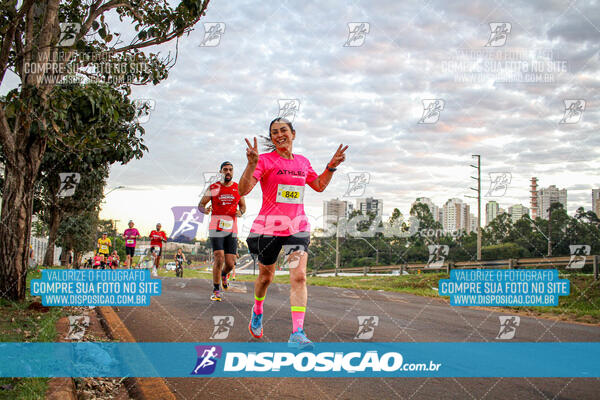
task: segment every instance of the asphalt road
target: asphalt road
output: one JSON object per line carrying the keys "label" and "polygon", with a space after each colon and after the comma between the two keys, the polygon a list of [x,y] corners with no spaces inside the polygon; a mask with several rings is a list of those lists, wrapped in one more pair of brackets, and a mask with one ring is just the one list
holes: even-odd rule
{"label": "asphalt road", "polygon": [[[180,399],[241,399],[288,398],[353,399],[390,398],[415,399],[600,399],[600,379],[590,378],[337,378],[167,378],[166,383]],[[305,326],[309,338],[316,342],[358,341],[359,316],[377,316],[378,322],[370,341],[427,342],[480,342],[495,341],[500,329],[499,316],[511,315],[492,311],[453,307],[437,299],[397,293],[310,286],[308,292],[309,296]],[[211,284],[208,280],[193,279],[163,278],[162,296],[152,298],[150,307],[121,307],[118,314],[138,342],[175,342],[252,341],[247,329],[253,296],[251,282],[233,282],[233,288],[224,294],[223,302],[210,302]],[[600,326],[565,323],[546,319],[521,316],[513,341],[535,342],[600,341]],[[289,304],[289,285],[273,284],[269,289],[264,308],[264,341],[287,341],[291,330],[291,320]],[[211,338],[214,329],[213,316],[232,316],[235,322],[227,337],[221,340]]]}

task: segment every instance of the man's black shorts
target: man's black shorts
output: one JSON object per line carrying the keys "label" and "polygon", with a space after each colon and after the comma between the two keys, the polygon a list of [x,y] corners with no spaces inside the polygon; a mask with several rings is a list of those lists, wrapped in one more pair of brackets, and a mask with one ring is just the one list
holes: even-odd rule
{"label": "man's black shorts", "polygon": [[209,234],[213,251],[224,250],[224,254],[237,254],[237,234],[230,232],[220,231],[214,230],[210,230],[210,234]]}
{"label": "man's black shorts", "polygon": [[285,248],[286,256],[297,250],[308,251],[310,240],[309,232],[299,232],[290,236],[281,236],[259,235],[252,233],[251,232],[247,239],[248,248],[251,254],[257,255],[260,263],[264,265],[270,265],[275,264],[282,248]]}
{"label": "man's black shorts", "polygon": [[126,255],[129,255],[133,257],[135,252],[135,247],[131,246],[127,246],[125,247],[126,253]]}
{"label": "man's black shorts", "polygon": [[157,256],[161,256],[162,252],[162,247],[160,246],[151,246],[150,251],[150,253],[155,252],[156,257]]}

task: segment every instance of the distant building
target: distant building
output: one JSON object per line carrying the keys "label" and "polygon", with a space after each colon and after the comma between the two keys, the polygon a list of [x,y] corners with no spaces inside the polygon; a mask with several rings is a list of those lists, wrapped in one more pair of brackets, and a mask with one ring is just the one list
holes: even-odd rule
{"label": "distant building", "polygon": [[371,198],[360,198],[356,200],[356,209],[361,211],[362,215],[367,215],[368,212],[372,212],[376,214],[376,216],[381,217],[383,216],[383,200]]}
{"label": "distant building", "polygon": [[485,226],[489,225],[500,213],[500,209],[499,204],[495,201],[489,201],[486,205],[486,221]]}
{"label": "distant building", "polygon": [[592,189],[592,210],[596,215],[600,217],[600,189]]}
{"label": "distant building", "polygon": [[531,180],[530,193],[530,200],[531,218],[534,220],[540,215],[538,211],[538,199],[537,182],[537,178],[532,176]]}
{"label": "distant building", "polygon": [[463,231],[467,232],[471,228],[470,215],[470,208],[468,204],[462,202],[462,200],[457,198],[447,200],[443,207],[443,219],[442,223],[444,231],[447,232]]}
{"label": "distant building", "polygon": [[418,203],[424,204],[427,205],[433,217],[434,221],[439,222],[441,221],[441,217],[440,208],[433,203],[430,198],[424,197],[419,197],[412,203],[411,207]]}
{"label": "distant building", "polygon": [[537,191],[537,216],[544,219],[548,219],[548,210],[551,204],[556,203],[561,203],[566,211],[567,207],[567,189],[560,189],[555,186],[556,185],[552,185],[547,188],[542,188]]}
{"label": "distant building", "polygon": [[508,208],[508,213],[510,216],[513,223],[517,222],[520,219],[525,215],[529,215],[529,209],[526,207],[520,204],[516,204]]}
{"label": "distant building", "polygon": [[341,219],[347,217],[348,207],[348,202],[346,201],[338,200],[338,198],[323,202],[323,229],[326,231],[335,226],[337,219]]}
{"label": "distant building", "polygon": [[473,214],[470,214],[469,217],[469,228],[467,231],[467,233],[475,232],[476,233],[477,232],[478,220]]}

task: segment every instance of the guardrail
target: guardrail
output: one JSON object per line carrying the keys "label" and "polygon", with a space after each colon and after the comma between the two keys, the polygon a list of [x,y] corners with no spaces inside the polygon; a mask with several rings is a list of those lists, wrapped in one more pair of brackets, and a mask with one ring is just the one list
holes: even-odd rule
{"label": "guardrail", "polygon": [[[564,268],[570,271],[577,271],[581,269],[585,266],[592,266],[593,275],[595,280],[599,280],[599,272],[600,256],[596,255],[586,255],[572,260],[572,256],[540,258],[529,258],[479,261],[464,261],[460,262],[446,261],[437,265],[430,265],[426,263],[408,263],[396,265],[384,266],[373,266],[342,268],[338,269],[337,272],[357,273],[364,273],[391,272],[397,271],[401,274],[408,272],[417,270],[424,271],[444,271],[449,273],[451,269],[514,269],[537,268]],[[322,270],[314,271],[313,274],[336,273],[335,269]],[[570,265],[573,265],[573,262],[578,262],[577,268],[566,268]]]}

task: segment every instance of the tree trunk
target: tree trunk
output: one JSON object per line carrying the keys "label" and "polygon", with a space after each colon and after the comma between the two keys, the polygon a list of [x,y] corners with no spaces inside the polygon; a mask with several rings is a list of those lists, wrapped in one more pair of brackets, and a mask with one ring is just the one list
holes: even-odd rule
{"label": "tree trunk", "polygon": [[19,135],[22,140],[14,153],[6,151],[5,180],[0,219],[0,269],[0,297],[16,301],[25,300],[26,280],[30,249],[30,233],[33,208],[34,186],[47,141],[38,137],[31,137],[29,133],[20,131]]}
{"label": "tree trunk", "polygon": [[49,230],[49,235],[48,246],[44,258],[43,265],[48,266],[53,266],[54,262],[54,247],[57,239],[58,231],[62,218],[62,216],[58,207],[51,207],[50,211]]}

